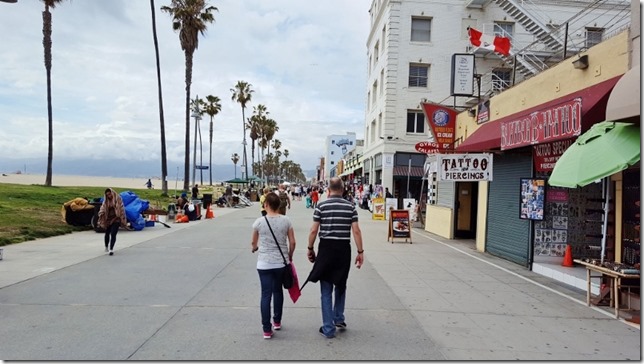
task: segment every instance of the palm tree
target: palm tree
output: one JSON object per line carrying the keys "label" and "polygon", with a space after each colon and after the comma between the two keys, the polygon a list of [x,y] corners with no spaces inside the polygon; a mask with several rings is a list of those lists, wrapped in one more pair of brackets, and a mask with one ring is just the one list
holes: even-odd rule
{"label": "palm tree", "polygon": [[[246,128],[250,131],[249,135],[251,139],[251,165],[255,166],[255,153],[254,155],[255,147],[255,140],[259,139],[260,133],[260,129],[262,121],[266,118],[269,113],[266,110],[266,106],[261,104],[257,105],[259,106],[254,107],[253,115],[248,120],[246,124]],[[253,174],[258,173],[253,170]]]}
{"label": "palm tree", "polygon": [[[204,113],[204,108],[205,102],[197,96],[190,103],[190,108],[192,111],[192,116],[195,117],[195,136],[194,145],[193,168],[193,184],[196,183],[196,178],[195,174],[196,170],[196,150],[197,136],[199,137],[200,153],[200,166],[202,166],[202,143],[200,126],[200,122]],[[203,185],[203,178],[202,173],[203,169],[200,168],[200,172],[201,176],[200,184]]]}
{"label": "palm tree", "polygon": [[185,79],[186,87],[185,110],[185,149],[184,172],[184,190],[187,191],[189,187],[190,145],[190,138],[189,134],[190,128],[190,91],[192,80],[193,54],[198,47],[199,34],[204,34],[207,28],[207,24],[214,22],[213,11],[218,11],[217,7],[209,6],[206,0],[171,0],[171,6],[162,6],[161,10],[170,14],[173,18],[173,30],[178,31],[182,50],[184,51],[185,61]]}
{"label": "palm tree", "polygon": [[212,151],[213,129],[213,120],[214,116],[218,114],[221,110],[221,105],[219,97],[211,95],[207,95],[206,98],[206,102],[204,112],[210,116],[209,141],[209,149],[210,157],[209,162],[210,180],[210,184],[212,187]]}
{"label": "palm tree", "polygon": [[284,150],[283,154],[285,158],[288,158],[289,154],[290,154],[288,149],[284,149]]}
{"label": "palm tree", "polygon": [[245,169],[245,177],[248,178],[248,168],[246,146],[246,133],[245,112],[246,104],[251,101],[252,93],[255,91],[250,88],[252,85],[244,81],[238,81],[234,88],[231,89],[232,94],[232,100],[240,103],[242,111],[243,137],[243,162]]}
{"label": "palm tree", "polygon": [[52,18],[50,8],[54,9],[57,4],[62,2],[62,0],[42,0],[45,5],[45,10],[42,14],[43,18],[43,35],[44,61],[46,70],[47,92],[48,129],[48,151],[47,168],[45,186],[52,186],[52,175],[53,153],[53,121],[51,95],[51,78],[52,56],[51,47],[52,49],[52,41],[51,37],[52,31]]}
{"label": "palm tree", "polygon": [[163,109],[162,88],[160,66],[159,50],[157,37],[155,13],[155,7],[154,0],[150,0],[154,44],[156,59],[157,81],[158,87],[159,109],[160,123],[161,145],[162,183],[162,194],[166,197],[168,193],[167,178],[168,171],[167,170],[167,159],[165,135],[164,114]]}
{"label": "palm tree", "polygon": [[234,163],[235,169],[235,179],[237,178],[236,173],[236,165],[240,159],[238,154],[236,153],[234,153],[231,157],[232,162]]}
{"label": "palm tree", "polygon": [[[260,141],[262,149],[262,159],[264,159],[263,150],[268,149],[267,154],[270,154],[270,142],[273,138],[275,134],[279,129],[277,125],[275,120],[270,118],[265,120],[262,124],[262,138]],[[264,168],[263,176],[266,177],[266,169]],[[266,179],[266,183],[268,182]]]}

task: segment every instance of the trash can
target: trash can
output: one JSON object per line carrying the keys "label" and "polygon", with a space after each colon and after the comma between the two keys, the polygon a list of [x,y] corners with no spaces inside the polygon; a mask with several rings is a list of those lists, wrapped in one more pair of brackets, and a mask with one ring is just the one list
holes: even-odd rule
{"label": "trash can", "polygon": [[168,206],[168,219],[172,221],[173,221],[176,215],[177,211],[176,204],[174,203],[170,203]]}
{"label": "trash can", "polygon": [[203,205],[205,209],[209,209],[207,208],[212,204],[213,198],[213,194],[205,193],[203,195]]}

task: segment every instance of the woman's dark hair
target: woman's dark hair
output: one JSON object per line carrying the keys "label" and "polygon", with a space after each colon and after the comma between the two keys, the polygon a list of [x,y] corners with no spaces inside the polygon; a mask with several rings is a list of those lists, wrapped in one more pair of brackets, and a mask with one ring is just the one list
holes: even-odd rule
{"label": "woman's dark hair", "polygon": [[265,202],[268,203],[269,206],[271,210],[276,211],[279,209],[280,204],[280,200],[279,196],[275,193],[268,193],[265,198]]}

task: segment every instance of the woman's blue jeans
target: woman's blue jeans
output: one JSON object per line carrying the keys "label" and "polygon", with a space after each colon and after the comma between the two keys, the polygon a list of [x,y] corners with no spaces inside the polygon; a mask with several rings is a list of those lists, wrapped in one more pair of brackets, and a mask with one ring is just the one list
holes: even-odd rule
{"label": "woman's blue jeans", "polygon": [[[346,291],[341,295],[339,295],[339,291],[337,287],[335,287],[335,296],[334,293],[334,285],[330,282],[320,280],[321,296],[321,303],[323,327],[322,326],[323,333],[326,337],[334,336],[336,330],[335,323],[340,323],[345,321],[344,311],[345,305]],[[333,302],[333,294],[335,297],[335,302]]]}
{"label": "woman's blue jeans", "polygon": [[273,322],[280,323],[282,317],[284,296],[282,286],[282,280],[284,268],[275,268],[277,269],[258,270],[261,287],[261,293],[260,308],[262,320],[263,332],[272,332],[271,315],[271,299],[273,299],[274,311],[273,318]]}

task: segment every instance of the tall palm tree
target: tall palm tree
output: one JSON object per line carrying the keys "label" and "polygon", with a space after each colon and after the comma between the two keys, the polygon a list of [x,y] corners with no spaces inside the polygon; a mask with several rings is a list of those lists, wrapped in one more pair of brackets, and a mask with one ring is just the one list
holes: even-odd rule
{"label": "tall palm tree", "polygon": [[168,193],[167,178],[168,171],[167,170],[167,157],[165,135],[164,114],[163,109],[162,88],[160,68],[160,62],[159,51],[156,27],[155,8],[154,0],[150,0],[153,35],[156,59],[157,80],[159,104],[160,127],[161,141],[162,187],[162,194],[166,197]]}
{"label": "tall palm tree", "polygon": [[171,6],[162,6],[161,10],[170,14],[173,18],[173,30],[178,31],[182,50],[184,51],[185,61],[185,79],[186,87],[185,110],[185,148],[184,171],[184,190],[188,191],[189,187],[190,145],[190,91],[192,80],[193,54],[198,47],[199,34],[204,34],[207,28],[207,24],[214,22],[213,12],[219,10],[215,7],[209,6],[206,0],[171,0]]}
{"label": "tall palm tree", "polygon": [[[275,134],[279,129],[275,120],[269,118],[264,120],[262,124],[262,137],[260,141],[262,149],[262,159],[264,159],[264,150],[268,150],[267,154],[270,154],[270,142],[273,138]],[[267,169],[263,168],[263,175],[266,179],[266,170]],[[269,181],[265,180],[266,184]],[[266,161],[263,162],[266,163]]]}
{"label": "tall palm tree", "polygon": [[52,46],[52,41],[51,37],[52,31],[52,16],[49,8],[54,9],[56,5],[62,2],[64,0],[42,0],[45,5],[45,10],[42,14],[43,18],[43,35],[44,61],[46,70],[47,92],[48,129],[48,151],[47,168],[45,186],[52,186],[52,175],[53,153],[53,117],[52,112],[51,89]]}
{"label": "tall palm tree", "polygon": [[[246,124],[246,128],[250,130],[249,135],[251,139],[251,165],[255,165],[255,142],[259,137],[260,133],[260,129],[262,121],[266,118],[269,113],[266,110],[266,105],[260,104],[254,107],[253,115],[248,120]],[[253,171],[254,175],[257,172]]]}
{"label": "tall palm tree", "polygon": [[243,162],[245,169],[245,178],[249,178],[248,172],[248,168],[246,146],[246,133],[245,112],[246,104],[251,101],[252,93],[255,91],[251,89],[252,85],[244,81],[239,80],[233,89],[231,89],[232,94],[232,100],[240,103],[242,111],[243,137]]}
{"label": "tall palm tree", "polygon": [[[197,137],[199,137],[200,153],[200,166],[203,166],[202,159],[202,142],[201,135],[200,122],[204,113],[204,108],[205,102],[197,96],[190,103],[190,108],[192,112],[192,116],[195,116],[195,136],[194,145],[193,168],[193,184],[197,183],[196,182],[196,151]],[[202,172],[204,170],[200,168],[200,172],[201,178],[200,184],[203,185],[203,179]]]}
{"label": "tall palm tree", "polygon": [[284,150],[283,154],[286,159],[288,158],[289,154],[290,154],[288,149],[284,149]]}
{"label": "tall palm tree", "polygon": [[213,129],[213,120],[214,116],[218,114],[221,110],[221,105],[219,97],[211,95],[207,95],[206,98],[206,102],[204,112],[210,116],[209,141],[209,152],[210,156],[209,160],[210,182],[211,187],[212,185],[212,151]]}
{"label": "tall palm tree", "polygon": [[232,154],[231,159],[234,164],[235,170],[235,175],[234,173],[235,179],[237,178],[236,173],[236,165],[240,159],[238,154],[237,153],[233,153],[235,154]]}

